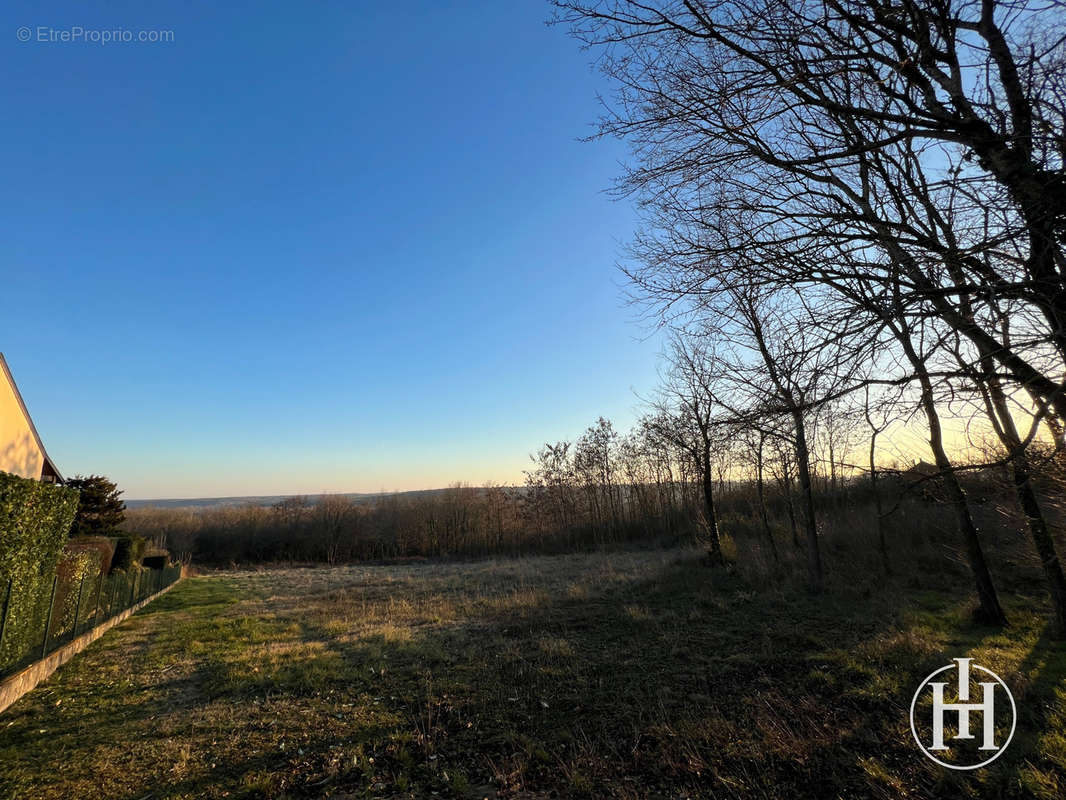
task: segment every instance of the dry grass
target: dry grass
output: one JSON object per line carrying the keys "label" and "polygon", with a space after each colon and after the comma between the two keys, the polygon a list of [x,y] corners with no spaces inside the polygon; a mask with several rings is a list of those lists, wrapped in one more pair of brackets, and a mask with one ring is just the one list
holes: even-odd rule
{"label": "dry grass", "polygon": [[[1006,600],[1015,624],[1003,634],[970,623],[965,590],[919,570],[900,580],[864,583],[846,575],[819,598],[786,581],[759,582],[753,575],[705,568],[693,551],[675,550],[438,564],[273,570],[192,578],[111,633],[0,718],[0,795],[13,798],[175,798],[587,796],[592,797],[824,797],[1061,796],[1066,789],[1066,648],[1045,638],[1041,601],[1017,592]],[[966,653],[993,667],[1014,687],[1021,714],[1018,737],[1004,757],[978,774],[950,773],[924,760],[910,740],[906,711],[915,685],[933,668]]]}

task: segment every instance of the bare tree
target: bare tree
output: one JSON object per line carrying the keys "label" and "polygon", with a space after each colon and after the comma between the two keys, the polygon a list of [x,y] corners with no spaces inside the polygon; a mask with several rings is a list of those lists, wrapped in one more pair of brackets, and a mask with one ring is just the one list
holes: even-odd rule
{"label": "bare tree", "polygon": [[657,409],[659,413],[651,421],[659,436],[670,441],[685,452],[696,469],[703,502],[704,530],[708,545],[708,557],[712,564],[721,564],[723,559],[719,526],[714,495],[714,411],[716,406],[714,388],[714,357],[701,343],[688,340],[682,336],[676,336],[673,342],[670,353],[671,364]]}
{"label": "bare tree", "polygon": [[[559,2],[560,17],[584,43],[600,49],[602,67],[619,89],[601,125],[601,134],[623,137],[634,146],[638,162],[618,187],[639,197],[647,222],[632,246],[637,266],[628,270],[638,296],[654,304],[666,322],[687,314],[718,313],[740,287],[789,287],[799,299],[822,287],[855,298],[854,286],[888,313],[874,313],[875,326],[893,322],[892,333],[918,386],[934,456],[943,471],[978,590],[982,616],[1003,620],[968,506],[942,445],[932,377],[912,335],[928,317],[970,342],[1059,419],[1066,419],[1063,383],[1066,348],[1066,181],[1063,174],[1066,134],[1063,20],[1035,4],[916,2],[903,5],[836,0],[782,3],[771,0],[693,0],[576,2]],[[1010,341],[996,335],[996,297],[1012,300],[1023,334]],[[810,483],[809,441],[797,423],[797,471],[803,495]],[[765,373],[784,404],[799,409],[813,401],[798,401],[768,362]],[[817,541],[810,513],[805,513],[808,541]]]}
{"label": "bare tree", "polygon": [[886,531],[886,515],[879,482],[880,471],[877,456],[877,438],[891,426],[895,412],[895,403],[891,402],[879,404],[872,402],[870,388],[866,386],[863,393],[863,416],[869,430],[868,455],[869,482],[877,516],[878,548],[885,574],[891,574],[891,565],[888,550]]}
{"label": "bare tree", "polygon": [[530,492],[529,501],[534,504],[546,506],[549,512],[543,516],[551,520],[555,527],[560,530],[568,530],[574,523],[574,474],[570,458],[571,442],[561,441],[554,444],[546,444],[534,455],[529,456],[535,465],[534,469],[526,471],[527,486]]}
{"label": "bare tree", "polygon": [[769,520],[765,483],[766,461],[766,446],[768,435],[764,428],[752,425],[741,425],[736,427],[736,437],[744,446],[751,462],[754,466],[754,476],[759,518],[775,564],[780,561],[776,543]]}
{"label": "bare tree", "polygon": [[312,510],[314,526],[323,544],[327,563],[332,565],[338,563],[345,538],[353,534],[352,526],[353,507],[349,498],[343,495],[330,494],[319,497]]}
{"label": "bare tree", "polygon": [[[981,398],[985,414],[1004,449],[1016,496],[1030,532],[1030,536],[1041,563],[1047,581],[1053,608],[1052,635],[1056,638],[1066,637],[1066,582],[1057,550],[1033,483],[1033,471],[1027,446],[1018,429],[1008,395],[990,357],[986,353],[978,356],[976,365],[963,351],[963,341],[955,339],[954,355],[964,374],[976,388]],[[1041,416],[1032,419],[1032,427],[1026,439],[1032,439]],[[1017,409],[1021,414],[1025,409]]]}
{"label": "bare tree", "polygon": [[780,410],[787,412],[791,419],[794,450],[802,500],[802,516],[806,537],[809,577],[813,589],[821,590],[823,582],[823,572],[814,499],[814,490],[807,430],[807,414],[811,408],[810,393],[815,391],[821,370],[806,371],[811,380],[805,380],[802,365],[811,352],[806,346],[794,347],[792,340],[782,349],[783,342],[779,339],[776,351],[767,330],[766,320],[767,312],[756,292],[749,287],[733,292],[740,319],[758,351]]}
{"label": "bare tree", "polygon": [[[617,82],[618,94],[602,122],[601,133],[626,138],[635,148],[640,165],[627,172],[619,189],[639,195],[651,223],[635,242],[645,266],[633,276],[642,292],[671,305],[714,282],[727,287],[733,277],[718,256],[737,242],[717,243],[714,236],[723,226],[748,231],[753,244],[771,242],[809,250],[799,275],[779,276],[790,281],[817,280],[834,269],[820,257],[825,236],[858,249],[861,241],[894,248],[893,261],[904,265],[910,299],[927,304],[943,321],[976,344],[985,345],[1014,380],[1047,402],[1061,420],[1066,414],[1061,377],[1066,341],[1066,271],[1062,245],[1066,228],[1066,182],[1062,173],[1066,136],[1064,17],[1037,3],[916,2],[903,4],[834,0],[782,3],[771,0],[606,1],[593,3],[558,1],[559,16],[586,45],[599,48],[602,69]],[[960,314],[959,297],[986,298],[992,291],[1026,305],[1033,335],[1007,348],[983,322]],[[944,220],[945,184],[959,189],[953,197],[974,224],[957,236],[958,248],[942,235],[928,235]],[[870,200],[884,196],[921,213],[883,217]],[[892,165],[871,196],[858,180],[861,172]],[[944,178],[929,183],[911,169],[915,163],[938,164]],[[962,272],[942,270],[947,260],[956,261]]]}

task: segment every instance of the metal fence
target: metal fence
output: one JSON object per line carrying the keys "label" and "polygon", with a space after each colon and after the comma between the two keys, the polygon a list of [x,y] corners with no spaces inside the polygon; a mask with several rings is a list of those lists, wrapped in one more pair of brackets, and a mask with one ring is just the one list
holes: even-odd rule
{"label": "metal fence", "polygon": [[[17,622],[8,616],[12,606],[13,581],[7,581],[0,601],[0,679],[22,669],[177,581],[181,575],[181,564],[173,564],[161,569],[142,569],[84,578],[75,586],[62,586],[57,575],[51,583],[51,591],[43,593],[31,624],[35,627],[27,637],[24,630],[25,646],[5,650],[5,635]],[[63,608],[57,608],[57,595],[63,591],[69,595]]]}

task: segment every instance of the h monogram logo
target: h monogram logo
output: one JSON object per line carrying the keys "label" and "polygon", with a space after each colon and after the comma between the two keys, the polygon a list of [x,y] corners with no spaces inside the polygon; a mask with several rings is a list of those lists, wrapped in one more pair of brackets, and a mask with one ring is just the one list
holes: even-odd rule
{"label": "h monogram logo", "polygon": [[[925,754],[941,765],[954,769],[967,770],[986,765],[999,756],[1009,743],[1014,733],[1016,710],[1012,695],[1002,680],[991,670],[973,663],[971,658],[956,658],[953,663],[939,669],[926,678],[915,694],[911,707],[911,728],[915,739]],[[952,745],[944,742],[946,729],[950,740],[975,740],[971,727],[972,715],[978,715],[980,719],[981,742],[979,750],[992,752],[989,757],[974,763],[947,762],[937,757],[932,751],[944,752],[952,750]],[[917,729],[915,715],[918,699],[928,691],[932,696],[931,740],[927,746]],[[1010,731],[1002,745],[996,744],[996,695],[1001,688],[1010,705]],[[957,668],[957,702],[947,702],[944,695],[949,681],[935,680],[940,674]],[[980,689],[980,702],[970,702],[974,678]],[[979,680],[988,677],[992,680]],[[981,674],[973,676],[974,671]]]}

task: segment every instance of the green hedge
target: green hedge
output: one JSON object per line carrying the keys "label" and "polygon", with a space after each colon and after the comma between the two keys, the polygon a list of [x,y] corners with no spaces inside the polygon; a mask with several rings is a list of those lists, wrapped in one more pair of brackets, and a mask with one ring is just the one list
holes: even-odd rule
{"label": "green hedge", "polygon": [[68,543],[62,553],[56,569],[57,580],[55,602],[52,617],[52,625],[49,632],[50,640],[73,633],[76,615],[78,623],[83,623],[90,610],[90,603],[94,599],[96,589],[101,578],[101,553],[97,550],[86,550],[73,547]]}
{"label": "green hedge", "polygon": [[[0,666],[17,662],[28,654],[43,630],[53,579],[78,506],[78,493],[70,489],[23,478],[0,472],[0,605],[11,583],[10,600],[3,640],[0,644]],[[79,573],[89,566],[78,564],[76,569]]]}
{"label": "green hedge", "polygon": [[115,540],[115,549],[111,564],[112,570],[119,570],[128,571],[139,565],[145,551],[147,543],[143,537],[134,534],[120,537]]}
{"label": "green hedge", "polygon": [[94,552],[98,554],[98,559],[100,564],[101,574],[106,575],[110,570],[115,548],[113,538],[102,536],[82,537],[70,539],[65,548],[65,553],[86,552]]}

